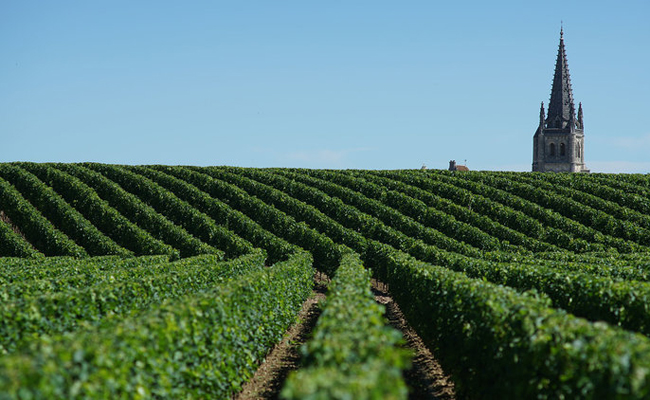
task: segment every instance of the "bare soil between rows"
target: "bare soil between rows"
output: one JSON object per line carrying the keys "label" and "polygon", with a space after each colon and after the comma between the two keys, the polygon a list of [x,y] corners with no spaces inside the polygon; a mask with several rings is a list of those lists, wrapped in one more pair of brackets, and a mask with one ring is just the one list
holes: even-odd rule
{"label": "bare soil between rows", "polygon": [[299,368],[301,357],[299,352],[300,346],[307,341],[321,312],[320,302],[325,299],[327,288],[327,277],[316,275],[313,293],[303,304],[302,308],[298,315],[298,322],[291,326],[283,338],[269,353],[252,378],[243,387],[242,391],[232,398],[238,400],[269,399],[278,399],[280,391],[289,373]]}
{"label": "bare soil between rows", "polygon": [[[320,302],[325,299],[327,288],[328,278],[322,275],[316,275],[316,282],[312,296],[304,303],[298,317],[298,322],[290,327],[282,340],[269,353],[250,381],[245,384],[242,391],[232,398],[238,400],[263,399],[278,399],[280,391],[289,373],[300,367],[300,346],[308,340],[312,331],[321,312]],[[428,399],[455,400],[454,385],[450,378],[446,375],[433,355],[417,334],[408,324],[397,304],[393,301],[384,284],[373,281],[373,291],[378,302],[386,307],[386,318],[391,325],[402,332],[406,342],[405,347],[411,350],[414,354],[411,368],[404,372],[404,379],[409,388],[409,399]]]}
{"label": "bare soil between rows", "polygon": [[406,348],[413,352],[412,367],[404,372],[404,379],[409,388],[409,399],[428,399],[451,400],[455,399],[454,384],[450,377],[445,373],[437,360],[405,318],[398,305],[391,297],[385,285],[373,280],[373,292],[378,303],[383,304],[386,308],[386,317],[391,325],[401,331],[406,342]]}
{"label": "bare soil between rows", "polygon": [[21,231],[13,222],[7,214],[2,210],[0,210],[0,222],[3,222],[8,224],[14,232],[22,237],[26,240],[25,236],[24,235]]}

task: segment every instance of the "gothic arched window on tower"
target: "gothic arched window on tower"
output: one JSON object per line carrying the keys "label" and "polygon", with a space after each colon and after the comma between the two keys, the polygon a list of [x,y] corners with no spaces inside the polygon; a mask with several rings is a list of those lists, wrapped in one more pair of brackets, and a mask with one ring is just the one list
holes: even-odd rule
{"label": "gothic arched window on tower", "polygon": [[566,147],[564,143],[561,143],[560,146],[560,156],[565,156],[566,154]]}
{"label": "gothic arched window on tower", "polygon": [[556,147],[554,143],[551,143],[549,149],[550,156],[555,156],[556,154]]}

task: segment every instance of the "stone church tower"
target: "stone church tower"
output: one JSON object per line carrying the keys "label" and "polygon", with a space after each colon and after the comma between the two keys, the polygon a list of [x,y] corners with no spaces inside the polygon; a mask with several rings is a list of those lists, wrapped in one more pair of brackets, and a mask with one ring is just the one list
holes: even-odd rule
{"label": "stone church tower", "polygon": [[580,102],[576,118],[575,108],[563,36],[563,29],[561,29],[559,45],[552,88],[548,109],[548,113],[545,117],[544,103],[542,102],[540,113],[539,125],[533,137],[533,157],[532,170],[542,172],[590,172],[586,168],[584,161],[584,131],[582,106]]}

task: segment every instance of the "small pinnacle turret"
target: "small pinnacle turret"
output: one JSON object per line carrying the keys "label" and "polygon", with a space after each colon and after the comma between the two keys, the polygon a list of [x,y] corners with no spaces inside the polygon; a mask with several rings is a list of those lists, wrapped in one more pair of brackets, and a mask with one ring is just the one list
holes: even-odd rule
{"label": "small pinnacle turret", "polygon": [[539,126],[534,136],[533,151],[533,171],[574,172],[588,172],[584,163],[584,140],[582,104],[579,105],[577,118],[566,53],[562,27],[560,33],[560,41],[558,49],[548,110],[548,114],[544,117],[544,106],[543,101],[540,111],[540,121]]}
{"label": "small pinnacle turret", "polygon": [[583,117],[582,104],[580,101],[579,105],[578,114],[578,128],[584,130],[583,121]]}

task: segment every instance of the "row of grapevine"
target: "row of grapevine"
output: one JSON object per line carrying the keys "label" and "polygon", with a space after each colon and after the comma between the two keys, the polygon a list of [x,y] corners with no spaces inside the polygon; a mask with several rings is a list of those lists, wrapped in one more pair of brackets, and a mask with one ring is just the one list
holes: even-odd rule
{"label": "row of grapevine", "polygon": [[616,174],[616,181],[620,182],[624,182],[629,184],[643,191],[647,191],[650,190],[650,180],[647,175],[639,174]]}
{"label": "row of grapevine", "polygon": [[[491,174],[489,178],[489,184],[498,188],[506,190],[510,193],[532,201],[544,207],[554,210],[565,217],[590,227],[608,236],[628,241],[624,247],[618,249],[627,252],[634,251],[647,251],[641,245],[648,242],[650,235],[647,229],[615,218],[611,215],[569,198],[541,189],[529,184],[519,182],[501,174]],[[467,174],[467,179],[484,181],[485,176],[474,174]]]}
{"label": "row of grapevine", "polygon": [[443,179],[447,177],[441,174],[433,175],[437,180],[432,180],[427,174],[415,174],[410,171],[371,171],[367,173],[360,172],[356,174],[369,179],[382,178],[380,182],[388,187],[397,185],[396,189],[410,195],[421,196],[423,191],[430,202],[431,197],[439,198],[468,210],[474,211],[514,230],[524,233],[529,237],[545,241],[547,226],[518,207],[512,201],[500,202],[504,199],[513,200],[508,196],[498,196],[504,194],[494,190],[491,197],[487,197],[489,193],[481,187],[470,188],[458,186],[460,179]]}
{"label": "row of grapevine", "polygon": [[412,324],[421,336],[436,353],[446,370],[454,376],[458,396],[470,398],[591,398],[595,399],[624,398],[643,399],[650,395],[650,340],[645,336],[622,330],[603,323],[591,323],[551,307],[548,300],[533,293],[520,293],[506,287],[471,278],[461,273],[423,263],[380,244],[369,247],[370,257],[378,259],[384,268],[378,272],[382,279],[390,284],[391,292]]}
{"label": "row of grapevine", "polygon": [[[638,185],[633,181],[628,181],[622,174],[614,178],[603,174],[594,175],[594,181],[602,184],[599,189],[598,193],[592,192],[594,194],[622,205],[636,210],[646,214],[650,214],[650,188]],[[586,185],[581,185],[579,189],[583,189]]]}
{"label": "row of grapevine", "polygon": [[[59,230],[36,209],[30,202],[26,200],[16,188],[5,180],[0,177],[0,204],[4,213],[9,216],[14,224],[19,227],[22,233],[30,244],[37,250],[47,256],[87,256],[87,252]],[[14,243],[17,240],[15,236],[9,236]],[[2,220],[0,223],[5,224]]]}
{"label": "row of grapevine", "polygon": [[[650,217],[630,208],[622,206],[614,202],[604,199],[596,194],[606,193],[600,190],[600,186],[598,182],[586,184],[580,184],[581,180],[571,179],[562,179],[562,176],[551,177],[546,180],[538,174],[534,174],[528,177],[514,176],[507,176],[511,179],[530,184],[537,188],[541,188],[548,192],[555,192],[566,198],[570,198],[581,204],[605,213],[612,219],[616,220],[616,222],[610,221],[608,225],[624,224],[619,226],[619,230],[626,231],[632,226],[625,224],[626,222],[637,225],[636,230],[640,230],[646,232],[650,226]],[[642,233],[641,240],[648,238],[649,233]],[[600,225],[597,221],[594,226]]]}
{"label": "row of grapevine", "polygon": [[[286,186],[281,189],[271,185],[267,185],[241,175],[229,173],[220,169],[211,169],[207,171],[212,178],[226,181],[246,191],[248,195],[256,197],[269,205],[306,224],[335,241],[349,247],[362,255],[365,244],[365,238],[360,232],[348,230],[336,223],[320,209],[326,210],[326,207],[317,208],[313,205],[302,201]],[[328,196],[322,196],[321,201],[328,201]]]}
{"label": "row of grapevine", "polygon": [[647,216],[650,211],[650,204],[647,198],[649,192],[640,187],[626,183],[618,179],[612,179],[602,176],[597,176],[588,180],[578,178],[574,178],[570,180],[565,180],[559,177],[551,176],[548,181],[562,186],[566,188],[576,189],[570,192],[578,196],[585,194],[591,194],[607,202],[595,200],[593,205],[599,205],[601,210],[608,212],[612,210],[621,217],[627,219],[631,210],[633,216],[632,221],[638,218],[643,225],[647,227]]}
{"label": "row of grapevine", "polygon": [[381,202],[373,199],[360,191],[349,189],[340,185],[340,181],[337,176],[332,176],[327,179],[315,179],[310,175],[302,174],[295,174],[286,175],[324,192],[333,197],[337,197],[361,211],[376,217],[384,223],[414,238],[422,239],[428,236],[434,229],[460,243],[466,243],[478,249],[485,250],[499,250],[504,246],[510,248],[507,244],[501,242],[496,238],[467,223],[459,221],[446,213],[433,208],[427,208],[415,218],[420,219],[416,221]]}
{"label": "row of grapevine", "polygon": [[334,271],[340,259],[340,253],[332,240],[303,223],[297,221],[283,212],[250,195],[239,187],[225,182],[213,179],[203,173],[179,168],[171,171],[175,176],[184,176],[188,178],[188,182],[205,191],[213,197],[222,199],[232,207],[253,218],[264,228],[278,236],[311,252],[316,260],[314,266],[325,273],[330,273]]}
{"label": "row of grapevine", "polygon": [[[408,252],[425,261],[447,266],[454,269],[463,271],[471,276],[514,287],[520,290],[536,289],[550,296],[555,306],[564,308],[576,314],[592,320],[604,320],[636,331],[650,333],[650,314],[647,309],[647,303],[650,298],[650,287],[647,283],[615,282],[609,277],[596,277],[578,267],[571,271],[564,268],[550,268],[543,265],[523,265],[491,262],[489,261],[458,256],[419,243],[409,247],[402,247]],[[359,205],[363,198],[359,193],[355,202]],[[349,228],[356,229],[355,225],[348,225]],[[350,222],[338,221],[345,224]]]}
{"label": "row of grapevine", "polygon": [[79,259],[67,257],[53,257],[26,262],[18,262],[13,259],[0,259],[0,281],[3,285],[0,289],[0,298],[6,302],[13,301],[24,301],[29,297],[80,289],[107,282],[114,284],[136,277],[144,272],[148,275],[154,274],[159,270],[150,266],[167,262],[168,256],[145,256],[134,258],[125,258],[113,256],[105,256]]}
{"label": "row of grapevine", "polygon": [[[178,256],[179,252],[156,238],[125,217],[105,200],[100,197],[97,192],[78,179],[50,165],[30,163],[23,163],[19,165],[36,176],[52,188],[96,227],[120,245],[132,251],[137,255],[164,254]],[[71,164],[69,168],[80,168]]]}
{"label": "row of grapevine", "polygon": [[[629,252],[633,249],[632,245],[620,238],[605,235],[589,226],[564,216],[555,210],[550,209],[536,203],[534,196],[526,196],[525,190],[521,192],[508,191],[510,187],[506,184],[499,186],[495,184],[496,176],[490,175],[478,179],[473,175],[460,174],[453,175],[441,172],[425,174],[424,179],[417,179],[418,186],[426,190],[434,190],[438,187],[437,182],[445,182],[457,187],[467,190],[474,195],[464,196],[469,207],[477,195],[482,195],[496,203],[505,205],[543,223],[544,228],[539,239],[573,251],[601,251],[613,248],[623,252]],[[418,177],[418,175],[411,172],[407,175]],[[535,231],[531,231],[531,235],[536,235]],[[388,173],[391,178],[394,174]]]}
{"label": "row of grapevine", "polygon": [[0,304],[0,319],[3,323],[0,327],[0,353],[11,352],[40,336],[66,332],[99,324],[107,317],[123,315],[146,308],[167,298],[177,298],[187,293],[208,289],[228,276],[241,273],[243,264],[248,268],[263,268],[265,256],[260,253],[246,256],[249,259],[219,263],[219,257],[212,255],[205,255],[200,258],[179,260],[175,263],[149,265],[145,263],[133,269],[128,269],[122,273],[104,273],[94,278],[86,273],[62,279],[5,285],[0,295],[5,295],[10,299]]}
{"label": "row of grapevine", "polygon": [[60,229],[70,238],[85,249],[90,256],[111,254],[124,255],[132,255],[132,253],[120,246],[100,231],[96,227],[55,192],[32,174],[15,165],[3,164],[0,167],[0,175],[18,189],[25,198],[40,211],[43,216]]}
{"label": "row of grapevine", "polygon": [[[33,258],[0,258],[0,314],[4,355],[0,360],[0,382],[9,394],[29,384],[33,397],[82,397],[97,391],[97,396],[220,397],[234,395],[295,317],[296,308],[310,291],[312,266],[334,277],[314,339],[305,346],[305,367],[292,375],[283,396],[300,398],[310,393],[373,393],[400,398],[405,395],[399,371],[405,363],[383,323],[369,290],[369,273],[389,284],[390,290],[411,323],[453,376],[460,397],[519,398],[643,398],[650,395],[650,250],[646,236],[648,179],[640,176],[554,175],[499,173],[452,173],[445,171],[344,171],[194,167],[16,163],[0,165],[0,209],[6,217],[0,224],[0,254]],[[214,331],[222,314],[203,306],[229,310],[249,288],[279,295],[262,314],[233,317],[217,352],[213,337],[184,341],[206,327]],[[255,259],[255,267],[226,278],[217,272],[220,265]],[[299,264],[305,284],[294,285],[278,271]],[[114,358],[102,355],[109,344],[119,349]],[[138,365],[130,376],[121,366],[122,362]],[[65,373],[51,367],[58,362],[69,366]],[[273,340],[252,338],[272,331]],[[88,380],[80,378],[79,370],[90,371]],[[96,382],[99,376],[108,377],[104,386]],[[166,343],[157,348],[151,337]],[[171,332],[182,339],[174,344]],[[291,312],[280,310],[291,302]]]}
{"label": "row of grapevine", "polygon": [[180,257],[186,257],[201,254],[222,254],[224,253],[193,236],[183,228],[175,224],[141,199],[125,190],[120,185],[98,173],[80,165],[60,165],[57,169],[64,170],[90,187],[96,192],[123,216],[150,235],[174,249],[180,251]]}
{"label": "row of grapevine", "polygon": [[[420,217],[425,219],[420,222],[404,215],[378,201],[370,199],[359,192],[344,188],[329,180],[317,179],[305,174],[287,173],[287,178],[294,179],[319,190],[331,197],[338,198],[351,206],[364,213],[373,215],[384,224],[409,236],[418,239],[443,247],[443,243],[450,250],[476,256],[481,255],[479,250],[495,250],[501,248],[501,243],[495,238],[470,225],[460,222],[440,211],[428,208],[425,214]],[[466,247],[471,246],[471,250]]]}
{"label": "row of grapevine", "polygon": [[553,257],[553,253],[538,254],[530,256],[526,256],[503,254],[491,254],[486,259],[493,261],[497,261],[527,265],[543,265],[559,272],[566,271],[582,272],[594,275],[606,277],[616,280],[627,280],[650,281],[650,259],[646,256],[635,257],[627,254],[615,259],[611,257],[600,257],[588,256],[584,253],[577,255]]}
{"label": "row of grapevine", "polygon": [[[0,393],[7,398],[196,398],[226,398],[239,390],[242,384],[252,373],[268,350],[280,339],[311,291],[312,279],[311,256],[303,252],[271,268],[247,272],[225,284],[213,283],[204,291],[182,295],[122,320],[110,320],[97,329],[84,331],[52,340],[36,341],[21,353],[6,355],[0,359]],[[250,265],[259,266],[257,257]]]}
{"label": "row of grapevine", "polygon": [[595,321],[602,320],[628,329],[650,335],[650,310],[648,306],[650,299],[650,282],[618,281],[608,277],[594,275],[580,269],[570,271],[563,268],[553,268],[540,264],[499,263],[445,254],[433,253],[432,249],[420,246],[411,250],[410,254],[421,260],[443,265],[452,270],[464,272],[467,276],[511,287],[520,291],[535,289],[549,297],[555,307],[562,308],[579,316]]}
{"label": "row of grapevine", "polygon": [[466,207],[404,182],[371,174],[349,173],[331,177],[337,182],[382,202],[425,224],[434,216],[428,215],[432,209],[440,210],[459,220],[476,227],[502,241],[521,246],[532,251],[561,251],[559,247],[540,241],[528,233],[531,225],[535,228],[541,228],[541,224],[537,220],[522,229],[526,234],[502,224],[499,220],[512,221],[518,221],[524,219],[513,210],[497,206],[498,203],[491,202],[481,197],[472,200],[472,204]]}
{"label": "row of grapevine", "polygon": [[216,248],[225,249],[227,257],[234,257],[252,252],[253,247],[251,243],[241,238],[226,227],[218,223],[208,215],[175,195],[172,191],[166,189],[144,175],[148,173],[156,175],[163,174],[141,167],[131,167],[129,171],[121,171],[116,168],[107,169],[95,164],[94,168],[120,184],[138,196],[172,221],[185,229],[190,233]]}
{"label": "row of grapevine", "polygon": [[30,244],[17,232],[13,229],[11,225],[0,218],[0,255],[4,255],[10,257],[38,257],[43,255],[39,252]]}
{"label": "row of grapevine", "polygon": [[155,255],[153,256],[145,256],[125,258],[120,256],[99,256],[90,258],[58,257],[37,258],[5,257],[0,258],[0,285],[10,285],[15,283],[42,280],[54,281],[81,274],[89,274],[93,275],[104,274],[109,274],[113,271],[117,270],[134,268],[140,266],[164,263],[170,260],[167,255]]}
{"label": "row of grapevine", "polygon": [[[543,265],[523,265],[493,262],[454,255],[424,244],[405,240],[387,241],[423,260],[463,271],[472,277],[486,279],[499,284],[503,284],[523,290],[534,288],[550,296],[556,307],[561,307],[591,320],[604,320],[634,330],[646,333],[650,332],[650,314],[645,303],[650,299],[650,285],[645,283],[623,282],[615,282],[609,277],[598,277],[583,271],[578,267],[573,271],[560,268],[550,268]],[[373,217],[368,216],[351,220],[349,216],[360,212],[347,207],[343,213],[332,208],[332,214],[347,216],[334,223],[340,223],[351,230],[370,231],[356,224],[372,221]],[[312,198],[326,201],[327,197],[321,193],[316,193]],[[387,237],[368,235],[368,238],[382,241]],[[362,201],[362,195],[358,194],[357,204]],[[260,189],[258,184],[254,189]]]}
{"label": "row of grapevine", "polygon": [[370,272],[364,268],[358,255],[354,253],[347,253],[343,255],[335,276],[329,285],[327,298],[311,339],[302,349],[306,366],[298,370],[289,377],[282,390],[282,397],[287,399],[326,398],[332,399],[345,397],[359,399],[363,398],[390,399],[405,398],[408,392],[401,373],[408,365],[409,358],[407,353],[399,347],[403,339],[398,331],[385,325],[383,318],[384,307],[375,302],[371,289]]}
{"label": "row of grapevine", "polygon": [[[256,247],[267,250],[269,262],[273,263],[288,258],[290,254],[297,252],[299,247],[291,244],[261,227],[257,222],[241,212],[232,208],[217,198],[213,198],[206,192],[171,174],[172,167],[157,166],[157,169],[142,167],[131,167],[134,171],[150,179],[190,204],[197,209],[201,210],[216,222],[243,238],[249,243]],[[249,245],[239,244],[232,235],[229,237],[219,238],[227,254],[244,252]],[[189,171],[187,176],[193,176],[200,180],[200,175]]]}
{"label": "row of grapevine", "polygon": [[[268,172],[262,172],[255,178],[261,181],[253,181],[237,174],[230,173],[219,169],[207,169],[212,176],[230,180],[234,183],[249,190],[249,194],[256,196],[272,204],[298,219],[302,219],[310,225],[323,232],[337,242],[347,245],[361,255],[365,254],[366,237],[386,242],[398,248],[405,249],[414,245],[417,240],[385,224],[376,218],[361,212],[356,208],[346,204],[340,198],[332,197],[320,190],[292,180],[278,176],[270,180],[265,180],[273,175]],[[475,255],[480,255],[480,251],[470,246],[465,245],[451,238],[436,235],[434,241],[440,245],[444,243]],[[269,182],[272,186],[264,185],[262,181]],[[286,198],[296,197],[292,202]]]}

